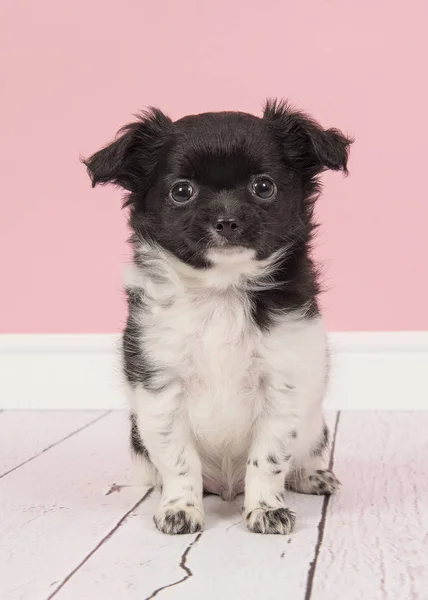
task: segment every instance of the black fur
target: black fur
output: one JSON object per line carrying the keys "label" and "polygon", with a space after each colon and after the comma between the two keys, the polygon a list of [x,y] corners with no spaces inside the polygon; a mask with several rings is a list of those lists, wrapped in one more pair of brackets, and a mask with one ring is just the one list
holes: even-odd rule
{"label": "black fur", "polygon": [[[154,109],[142,114],[139,120],[122,129],[117,140],[85,161],[93,183],[115,183],[129,192],[125,204],[130,207],[130,223],[137,239],[153,240],[186,262],[198,268],[208,268],[206,249],[213,244],[210,232],[218,217],[226,215],[239,220],[239,230],[231,243],[256,249],[258,258],[265,258],[286,245],[293,248],[278,266],[273,276],[278,286],[268,292],[258,292],[253,294],[254,318],[261,327],[268,327],[272,310],[288,310],[305,306],[309,314],[317,313],[316,297],[319,290],[315,269],[310,258],[310,241],[314,229],[313,212],[314,201],[319,190],[318,175],[327,168],[347,172],[348,147],[351,141],[335,129],[324,130],[313,120],[282,102],[270,101],[266,106],[263,118],[236,112],[208,113],[186,117],[174,123],[160,111]],[[269,175],[277,185],[277,195],[272,201],[263,201],[255,197],[250,191],[252,178],[264,174]],[[178,206],[171,200],[170,191],[174,183],[180,180],[190,181],[198,192],[197,197],[187,204]]]}
{"label": "black fur", "polygon": [[[255,519],[253,524],[250,527],[254,533],[265,533],[274,534],[283,533],[283,527],[287,528],[289,533],[293,530],[295,525],[295,516],[293,512],[287,508],[265,509],[258,511],[257,519]],[[250,522],[253,513],[251,512],[246,515],[247,522]]]}
{"label": "black fur", "polygon": [[149,459],[149,454],[141,439],[139,432],[135,413],[134,415],[132,412],[130,416],[131,426],[131,436],[130,434],[131,447],[134,453],[145,458]]}
{"label": "black fur", "polygon": [[[124,205],[128,207],[135,261],[145,260],[136,250],[140,240],[160,246],[195,268],[206,269],[210,267],[207,250],[226,241],[214,231],[218,218],[231,218],[239,225],[228,243],[253,249],[258,259],[268,258],[272,253],[287,248],[270,277],[268,289],[248,291],[251,302],[253,320],[261,330],[269,328],[275,314],[300,308],[306,317],[317,315],[319,287],[317,272],[311,257],[311,241],[316,224],[314,220],[314,204],[320,190],[318,177],[325,169],[340,170],[346,174],[349,148],[352,141],[336,129],[324,129],[310,117],[293,109],[286,102],[268,101],[262,118],[239,112],[208,113],[189,116],[174,122],[157,109],[150,109],[120,131],[116,140],[85,161],[93,185],[112,183],[122,187],[127,193]],[[130,384],[140,384],[156,392],[159,373],[139,344],[142,332],[134,316],[144,303],[142,294],[128,291],[129,318],[123,336],[124,372]],[[255,195],[252,187],[255,180],[264,174],[275,183],[276,191],[272,198],[263,200]],[[192,185],[196,195],[187,203],[177,204],[170,193],[176,182],[184,180]],[[135,452],[148,454],[138,435],[135,420],[132,416],[132,442]],[[326,446],[328,431],[313,452],[317,455]]]}
{"label": "black fur", "polygon": [[275,465],[279,465],[279,461],[276,457],[272,455],[268,455],[267,460],[270,463]]}
{"label": "black fur", "polygon": [[141,342],[141,327],[134,318],[134,312],[138,312],[144,302],[141,294],[135,291],[126,290],[128,302],[128,317],[122,338],[122,346],[123,368],[126,379],[131,384],[141,384],[148,389],[152,391],[160,391],[163,387],[156,384],[157,378],[156,376],[160,374],[160,370],[153,365],[145,354]]}
{"label": "black fur", "polygon": [[329,430],[326,424],[324,424],[322,434],[319,440],[310,453],[314,456],[320,456],[323,454],[327,447],[329,442]]}
{"label": "black fur", "polygon": [[[157,372],[150,362],[145,356],[139,343],[141,332],[139,325],[129,316],[122,338],[122,344],[123,366],[125,375],[129,383],[134,384],[140,383],[149,389],[152,388],[151,384]],[[130,309],[132,315],[132,306]]]}
{"label": "black fur", "polygon": [[312,492],[310,493],[321,495],[329,495],[335,493],[339,488],[341,484],[334,474],[334,473],[329,470],[325,469],[317,470],[315,474],[309,476],[309,480],[312,485]]}
{"label": "black fur", "polygon": [[171,510],[166,512],[165,520],[164,524],[159,523],[155,517],[153,518],[158,529],[161,529],[164,533],[171,534],[186,534],[195,533],[201,531],[201,527],[200,523],[192,521],[188,514],[183,509],[176,512]]}

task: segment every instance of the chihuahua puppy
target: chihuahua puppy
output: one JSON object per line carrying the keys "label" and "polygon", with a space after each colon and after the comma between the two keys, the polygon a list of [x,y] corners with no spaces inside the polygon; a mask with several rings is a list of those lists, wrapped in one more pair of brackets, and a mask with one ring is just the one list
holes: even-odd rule
{"label": "chihuahua puppy", "polygon": [[121,130],[117,139],[85,161],[93,185],[113,183],[127,191],[124,205],[129,208],[133,265],[126,282],[129,315],[123,337],[123,364],[131,403],[131,441],[146,477],[161,486],[161,500],[153,520],[160,531],[170,534],[185,534],[200,531],[204,525],[203,491],[208,491],[228,500],[244,492],[244,522],[253,533],[290,534],[296,519],[286,503],[285,488],[308,494],[332,494],[340,484],[327,465],[328,430],[323,419],[322,401],[326,385],[328,365],[326,337],[317,301],[319,286],[311,252],[314,204],[320,190],[318,175],[326,169],[346,171],[350,139],[335,129],[324,130],[316,121],[283,102],[267,101],[262,118],[239,112],[204,113],[172,121],[158,109],[151,109]]}

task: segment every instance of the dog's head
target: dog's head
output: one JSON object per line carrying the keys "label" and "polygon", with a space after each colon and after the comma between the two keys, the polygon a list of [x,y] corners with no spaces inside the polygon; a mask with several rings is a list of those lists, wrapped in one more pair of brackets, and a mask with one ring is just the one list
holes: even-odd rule
{"label": "dog's head", "polygon": [[311,118],[290,108],[285,102],[269,101],[261,118],[238,112],[209,113],[189,116],[174,123],[161,112],[153,109],[143,114],[138,121],[123,128],[115,141],[85,161],[94,186],[98,184],[114,183],[129,191],[125,204],[131,207],[130,221],[137,237],[157,244],[191,266],[202,267],[209,265],[212,258],[252,250],[255,259],[265,259],[284,248],[308,244],[313,226],[312,220],[313,204],[318,188],[317,176],[325,169],[347,171],[348,150],[351,140],[335,129],[324,130]]}

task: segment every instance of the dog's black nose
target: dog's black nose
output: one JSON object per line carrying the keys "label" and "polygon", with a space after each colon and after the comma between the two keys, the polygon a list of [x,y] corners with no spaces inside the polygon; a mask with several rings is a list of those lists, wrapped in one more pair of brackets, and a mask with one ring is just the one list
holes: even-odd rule
{"label": "dog's black nose", "polygon": [[221,218],[216,221],[215,229],[218,234],[226,238],[230,238],[234,236],[238,233],[239,227],[238,223],[236,219],[231,219]]}

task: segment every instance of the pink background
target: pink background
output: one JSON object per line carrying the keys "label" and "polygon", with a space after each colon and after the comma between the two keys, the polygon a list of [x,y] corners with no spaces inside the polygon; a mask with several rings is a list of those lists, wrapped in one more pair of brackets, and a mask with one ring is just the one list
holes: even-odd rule
{"label": "pink background", "polygon": [[285,96],[328,126],[336,126],[356,136],[348,180],[337,174],[325,174],[325,193],[319,204],[319,216],[323,223],[316,255],[324,261],[325,285],[329,290],[323,298],[329,330],[373,330],[428,329],[427,310],[428,202],[426,195],[428,144],[426,64],[428,49],[426,0],[266,0],[262,2],[181,0],[160,1],[50,0],[3,2],[0,17],[2,52],[1,111],[0,332],[111,332],[123,325],[124,305],[121,290],[122,264],[127,257],[125,215],[119,211],[121,192],[103,187],[92,191],[78,154],[88,155],[112,138],[118,128],[143,106],[158,105],[175,119],[187,113],[210,110],[237,109],[258,113],[266,96]]}

